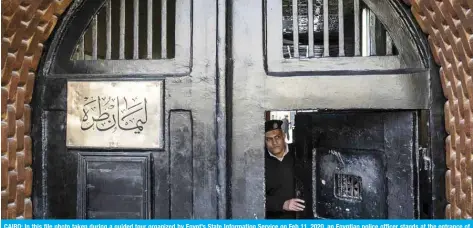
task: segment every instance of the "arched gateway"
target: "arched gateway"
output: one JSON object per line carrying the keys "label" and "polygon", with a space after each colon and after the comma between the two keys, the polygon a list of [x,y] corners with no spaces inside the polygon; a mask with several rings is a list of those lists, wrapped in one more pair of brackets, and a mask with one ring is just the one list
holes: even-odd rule
{"label": "arched gateway", "polygon": [[[445,158],[444,99],[438,69],[430,52],[428,42],[404,3],[396,0],[277,0],[194,1],[136,0],[75,0],[66,9],[57,2],[50,8],[46,2],[32,8],[44,13],[42,17],[64,13],[48,43],[36,76],[32,106],[32,161],[28,161],[31,139],[18,137],[14,143],[29,145],[5,156],[2,141],[2,177],[8,172],[8,183],[2,183],[2,199],[8,197],[1,217],[33,216],[43,218],[265,218],[264,138],[263,123],[274,111],[287,111],[293,115],[292,142],[306,165],[297,190],[309,200],[305,214],[318,218],[443,218],[446,212],[445,183]],[[22,113],[18,107],[11,112],[11,102],[22,102],[24,90],[18,89],[19,98],[11,97],[12,86],[7,90],[3,85],[19,78],[21,86],[27,81],[19,77],[6,78],[11,71],[3,66],[15,59],[8,52],[2,58],[2,137],[10,139],[19,134],[12,115]],[[455,210],[447,209],[447,217],[469,217],[468,205],[454,203]],[[471,205],[471,178],[460,187]],[[32,197],[23,204],[10,194],[23,191]],[[468,153],[468,133],[454,149]],[[25,172],[18,170],[18,164],[33,166]],[[461,81],[466,89],[464,97],[470,97],[467,81]],[[466,168],[461,170],[468,177],[469,163],[462,160]],[[31,127],[25,123],[22,128],[27,136]],[[55,24],[43,24],[50,30]],[[12,8],[26,6],[11,4]],[[1,18],[8,20],[8,12]]]}

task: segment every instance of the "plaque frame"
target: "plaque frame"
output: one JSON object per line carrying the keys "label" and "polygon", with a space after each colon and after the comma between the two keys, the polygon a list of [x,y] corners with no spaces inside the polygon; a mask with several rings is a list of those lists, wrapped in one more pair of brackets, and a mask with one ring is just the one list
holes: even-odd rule
{"label": "plaque frame", "polygon": [[[66,148],[85,148],[126,149],[164,149],[164,123],[165,119],[164,110],[164,80],[157,80],[155,81],[67,81],[67,88]],[[129,140],[134,137],[137,140]]]}

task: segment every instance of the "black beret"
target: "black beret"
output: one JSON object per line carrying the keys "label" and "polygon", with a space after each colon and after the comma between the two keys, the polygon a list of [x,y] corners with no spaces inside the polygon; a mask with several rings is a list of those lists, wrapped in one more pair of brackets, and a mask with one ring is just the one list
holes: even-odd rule
{"label": "black beret", "polygon": [[270,120],[265,122],[265,132],[267,132],[273,130],[282,129],[282,124],[284,123],[280,120]]}

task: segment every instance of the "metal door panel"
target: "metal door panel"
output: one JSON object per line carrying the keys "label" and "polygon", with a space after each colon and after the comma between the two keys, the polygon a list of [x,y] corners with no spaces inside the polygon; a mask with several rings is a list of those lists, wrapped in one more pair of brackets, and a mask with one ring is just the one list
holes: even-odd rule
{"label": "metal door panel", "polygon": [[[195,0],[189,3],[192,7],[192,12],[188,11],[188,18],[177,17],[176,23],[193,22],[189,24],[193,31],[200,31],[189,37],[190,48],[178,47],[191,54],[192,71],[184,73],[180,71],[170,72],[170,68],[162,69],[157,61],[135,60],[128,62],[124,60],[115,61],[103,71],[95,67],[101,61],[96,62],[79,74],[73,66],[61,65],[60,73],[51,69],[49,60],[56,58],[66,58],[59,48],[67,38],[60,28],[51,42],[51,46],[42,65],[36,83],[34,107],[34,168],[44,172],[35,172],[33,197],[34,217],[41,218],[111,217],[130,218],[218,218],[218,201],[224,199],[225,193],[217,191],[216,101],[217,97],[216,62],[216,35],[217,5],[211,1]],[[123,149],[115,148],[67,148],[65,143],[67,100],[67,81],[125,81],[157,80],[163,82],[163,97],[156,96],[149,99],[162,99],[164,148],[154,150],[134,148]],[[128,210],[118,209],[110,206],[122,204],[130,198],[136,197],[138,203]],[[97,158],[99,163],[110,168],[96,169],[84,168],[89,158]],[[69,12],[60,26],[67,27],[74,12]],[[99,184],[103,182],[114,186],[114,192],[108,193],[110,189]],[[192,34],[192,30],[180,31],[175,34]],[[88,191],[95,196],[84,197]],[[84,26],[69,29],[84,30]],[[124,169],[122,174],[113,170]],[[153,69],[143,73],[143,69]],[[144,192],[149,192],[149,198]]]}

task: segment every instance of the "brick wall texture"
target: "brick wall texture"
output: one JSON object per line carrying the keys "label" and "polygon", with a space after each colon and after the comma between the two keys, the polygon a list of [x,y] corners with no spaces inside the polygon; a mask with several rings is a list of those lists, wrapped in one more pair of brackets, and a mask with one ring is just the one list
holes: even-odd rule
{"label": "brick wall texture", "polygon": [[[1,218],[32,218],[32,207],[31,199],[32,185],[32,141],[30,136],[31,126],[31,109],[30,104],[33,94],[33,87],[39,61],[43,51],[43,44],[50,36],[59,18],[70,4],[72,0],[2,0],[1,87]],[[445,122],[448,136],[445,142],[447,166],[445,191],[449,203],[445,209],[446,218],[473,218],[473,194],[472,187],[473,165],[473,81],[473,0],[402,0],[410,5],[413,14],[422,29],[427,35],[436,62],[440,67],[440,73],[444,94],[448,100],[445,104]]]}
{"label": "brick wall texture", "polygon": [[473,0],[410,0],[411,10],[422,30],[427,34],[433,56],[436,63],[440,65],[440,74],[444,95],[448,99],[444,107],[446,129],[448,134],[445,142],[447,169],[445,176],[446,180],[446,195],[448,203],[445,213],[447,218],[473,218],[473,195],[472,188],[473,166],[473,143],[472,139],[473,131],[473,83],[472,79],[473,73]]}
{"label": "brick wall texture", "polygon": [[2,0],[1,4],[2,10],[1,31],[2,35],[1,52],[1,172],[1,218],[32,218],[32,203],[31,199],[32,185],[32,141],[30,136],[31,126],[31,108],[30,104],[33,94],[33,87],[39,61],[43,51],[43,44],[50,36],[59,18],[72,0]]}

